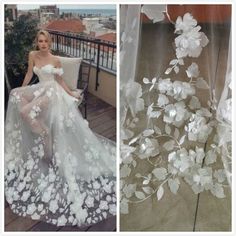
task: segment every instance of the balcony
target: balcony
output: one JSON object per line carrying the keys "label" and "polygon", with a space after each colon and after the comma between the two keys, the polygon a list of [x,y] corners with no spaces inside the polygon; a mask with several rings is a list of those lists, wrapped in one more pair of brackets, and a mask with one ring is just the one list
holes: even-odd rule
{"label": "balcony", "polygon": [[116,105],[116,44],[111,42],[90,38],[80,36],[69,33],[64,33],[53,31],[49,31],[52,38],[52,50],[57,52],[65,56],[74,57],[80,57],[84,59],[83,62],[88,63],[86,59],[93,60],[89,82],[89,92],[94,95],[98,97],[109,104],[115,107]]}

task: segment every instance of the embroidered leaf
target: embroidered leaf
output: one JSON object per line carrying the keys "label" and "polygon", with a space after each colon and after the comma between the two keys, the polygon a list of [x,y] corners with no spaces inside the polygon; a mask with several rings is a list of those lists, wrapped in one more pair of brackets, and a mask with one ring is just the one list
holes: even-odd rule
{"label": "embroidered leaf", "polygon": [[162,185],[160,185],[159,189],[158,187],[157,195],[157,199],[158,201],[162,198],[164,193],[164,189]]}
{"label": "embroidered leaf", "polygon": [[150,180],[151,179],[146,179],[143,181],[143,185],[145,185],[149,184]]}
{"label": "embroidered leaf", "polygon": [[167,68],[167,71],[166,69],[165,74],[169,74],[172,70],[172,68]]}
{"label": "embroidered leaf", "polygon": [[136,191],[135,194],[136,197],[140,199],[144,199],[145,197],[144,193],[140,191]]}
{"label": "embroidered leaf", "polygon": [[165,130],[166,134],[170,134],[171,133],[171,129],[169,125],[167,123],[165,126]]}
{"label": "embroidered leaf", "polygon": [[174,70],[176,74],[179,73],[179,68],[180,67],[176,66],[175,65]]}
{"label": "embroidered leaf", "polygon": [[169,187],[172,193],[176,194],[179,188],[180,183],[178,178],[174,178],[176,179],[169,179],[168,182]]}
{"label": "embroidered leaf", "polygon": [[190,101],[189,104],[190,109],[196,110],[197,109],[201,107],[200,101],[199,100],[196,96],[192,96]]}
{"label": "embroidered leaf", "polygon": [[174,59],[170,61],[169,65],[173,65],[177,64],[178,60],[179,59]]}
{"label": "embroidered leaf", "polygon": [[149,84],[150,82],[148,78],[143,78],[143,83],[145,84]]}
{"label": "embroidered leaf", "polygon": [[209,85],[207,83],[204,79],[200,77],[201,78],[197,78],[196,85],[197,88],[204,89],[209,89]]}
{"label": "embroidered leaf", "polygon": [[216,162],[216,160],[217,156],[213,150],[209,150],[206,155],[205,162],[206,165],[212,164],[212,163]]}
{"label": "embroidered leaf", "polygon": [[175,127],[174,136],[177,140],[178,139],[180,134],[179,130],[176,128]]}
{"label": "embroidered leaf", "polygon": [[167,170],[165,168],[161,167],[162,168],[155,168],[152,172],[157,179],[160,180],[164,180],[165,179],[167,174]]}
{"label": "embroidered leaf", "polygon": [[141,188],[143,189],[143,190],[146,194],[150,194],[154,193],[154,189],[148,186],[146,187]]}
{"label": "embroidered leaf", "polygon": [[199,76],[199,72],[198,65],[196,63],[192,63],[188,68],[186,71],[188,77],[191,78],[197,78]]}
{"label": "embroidered leaf", "polygon": [[179,142],[180,145],[183,144],[186,136],[185,134],[184,136],[182,136]]}
{"label": "embroidered leaf", "polygon": [[141,135],[139,135],[135,137],[129,142],[129,146],[130,145],[134,143],[139,139]]}
{"label": "embroidered leaf", "polygon": [[174,140],[170,140],[170,141],[165,142],[163,145],[164,148],[168,151],[170,151],[174,149],[175,141]]}
{"label": "embroidered leaf", "polygon": [[137,164],[137,163],[134,159],[132,162],[133,167],[135,168]]}
{"label": "embroidered leaf", "polygon": [[143,131],[143,136],[147,137],[153,134],[154,132],[154,130],[152,129],[145,129],[147,130]]}
{"label": "embroidered leaf", "polygon": [[157,80],[157,78],[155,76],[152,80],[152,84],[155,84]]}
{"label": "embroidered leaf", "polygon": [[156,126],[154,126],[155,133],[157,133],[159,135],[163,134],[162,133],[160,129],[161,128],[159,128]]}

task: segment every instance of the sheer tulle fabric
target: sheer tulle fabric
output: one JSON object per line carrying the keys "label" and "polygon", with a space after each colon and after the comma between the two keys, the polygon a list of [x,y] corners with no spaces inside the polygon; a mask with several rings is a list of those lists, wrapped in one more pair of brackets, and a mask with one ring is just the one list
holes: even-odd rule
{"label": "sheer tulle fabric", "polygon": [[[198,23],[191,15],[191,6],[188,7],[189,11],[185,12],[176,19],[167,19],[168,11],[164,20],[160,16],[164,6],[155,5],[142,7],[138,5],[122,5],[121,10],[121,36],[121,119],[121,164],[120,168],[121,184],[121,200],[120,204],[121,216],[121,230],[167,231],[218,230],[230,231],[231,214],[230,206],[231,192],[231,73],[230,22],[222,24],[211,21],[205,24]],[[141,11],[153,21],[146,24],[142,22]],[[215,15],[220,16],[221,12],[219,7]],[[221,219],[222,224],[216,224],[217,219]],[[211,207],[213,201],[216,207]],[[200,207],[196,212],[198,202]],[[206,11],[205,15],[210,18]]]}
{"label": "sheer tulle fabric", "polygon": [[6,199],[14,213],[23,216],[29,216],[33,219],[45,221],[59,226],[66,225],[74,225],[83,226],[95,223],[116,214],[115,175],[115,144],[108,140],[93,133],[88,127],[88,123],[82,116],[77,107],[78,103],[77,99],[67,94],[54,78],[56,74],[61,75],[64,71],[49,64],[41,68],[34,67],[34,71],[38,76],[40,82],[35,85],[17,88],[11,91],[6,118],[5,141],[5,191]]}

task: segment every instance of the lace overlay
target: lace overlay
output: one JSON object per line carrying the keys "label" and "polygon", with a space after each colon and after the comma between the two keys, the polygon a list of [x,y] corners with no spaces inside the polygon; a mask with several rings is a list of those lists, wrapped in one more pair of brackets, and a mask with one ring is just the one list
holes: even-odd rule
{"label": "lace overlay", "polygon": [[64,90],[55,80],[55,73],[60,75],[64,72],[59,68],[55,68],[51,65],[47,65],[41,68],[34,67],[34,72],[38,75],[40,82],[35,85],[18,88],[11,91],[7,113],[5,133],[5,192],[6,198],[13,212],[21,216],[29,216],[33,219],[45,221],[59,226],[68,225],[74,225],[83,226],[96,223],[116,214],[115,173],[115,159],[116,151],[114,143],[100,136],[96,135],[89,129],[87,121],[83,119],[77,107],[76,99],[67,94]]}

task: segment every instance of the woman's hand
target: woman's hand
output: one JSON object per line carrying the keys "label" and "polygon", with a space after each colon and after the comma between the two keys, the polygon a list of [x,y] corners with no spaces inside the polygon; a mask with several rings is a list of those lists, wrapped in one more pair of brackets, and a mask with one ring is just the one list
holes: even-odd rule
{"label": "woman's hand", "polygon": [[79,100],[81,99],[81,98],[80,94],[71,92],[71,94],[70,95]]}

